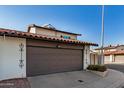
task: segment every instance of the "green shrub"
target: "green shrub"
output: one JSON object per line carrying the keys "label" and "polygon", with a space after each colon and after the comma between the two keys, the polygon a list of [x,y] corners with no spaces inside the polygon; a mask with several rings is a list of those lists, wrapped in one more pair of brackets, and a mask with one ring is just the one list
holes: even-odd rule
{"label": "green shrub", "polygon": [[89,70],[91,70],[103,72],[107,70],[107,67],[104,65],[90,65],[86,68]]}

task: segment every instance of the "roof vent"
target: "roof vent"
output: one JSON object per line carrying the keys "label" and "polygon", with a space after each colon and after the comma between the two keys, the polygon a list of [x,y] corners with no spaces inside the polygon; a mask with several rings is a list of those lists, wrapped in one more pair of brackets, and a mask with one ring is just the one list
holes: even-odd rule
{"label": "roof vent", "polygon": [[50,24],[45,24],[41,27],[52,29],[54,29],[55,31],[56,28]]}
{"label": "roof vent", "polygon": [[109,47],[112,47],[112,45],[109,45]]}

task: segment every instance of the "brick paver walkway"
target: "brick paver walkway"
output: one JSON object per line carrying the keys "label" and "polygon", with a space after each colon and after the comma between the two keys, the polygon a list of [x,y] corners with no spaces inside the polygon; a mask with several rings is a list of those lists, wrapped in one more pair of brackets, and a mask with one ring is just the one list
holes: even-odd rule
{"label": "brick paver walkway", "polygon": [[21,78],[17,79],[13,79],[0,81],[0,88],[30,88],[30,85],[27,79],[28,78]]}

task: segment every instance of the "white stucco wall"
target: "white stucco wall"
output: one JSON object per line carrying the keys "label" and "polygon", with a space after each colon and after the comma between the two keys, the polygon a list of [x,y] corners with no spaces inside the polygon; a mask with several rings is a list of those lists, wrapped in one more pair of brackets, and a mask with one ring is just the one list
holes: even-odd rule
{"label": "white stucco wall", "polygon": [[51,36],[55,36],[60,38],[62,36],[60,35],[65,36],[70,36],[72,40],[73,39],[77,39],[77,35],[70,34],[61,32],[59,32],[52,30],[54,31],[50,30],[49,30],[41,28],[31,27],[29,32],[32,33],[40,34],[45,35]]}
{"label": "white stucco wall", "polygon": [[114,55],[110,55],[110,62],[113,62]]}
{"label": "white stucco wall", "polygon": [[32,33],[36,33],[36,27],[31,27],[29,32]]}
{"label": "white stucco wall", "polygon": [[90,46],[86,45],[84,48],[84,62],[83,67],[84,65],[84,71],[88,66],[89,64],[90,66]]}
{"label": "white stucco wall", "polygon": [[[3,36],[0,36],[0,80],[15,78],[19,78],[26,77],[26,39],[22,38],[7,37],[6,36],[4,40]],[[24,49],[23,47],[24,51],[22,53],[22,59],[24,60],[23,64],[24,62],[24,65],[22,69],[19,66],[19,62],[20,64],[19,60],[21,59],[20,48],[19,46],[21,43],[24,44]]]}

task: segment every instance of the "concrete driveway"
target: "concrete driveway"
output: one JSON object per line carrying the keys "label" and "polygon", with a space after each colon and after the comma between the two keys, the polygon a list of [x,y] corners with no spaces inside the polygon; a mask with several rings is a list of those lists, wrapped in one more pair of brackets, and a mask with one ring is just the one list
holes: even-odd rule
{"label": "concrete driveway", "polygon": [[119,71],[108,69],[108,75],[107,73],[106,77],[101,77],[95,74],[90,72],[91,71],[78,71],[68,72],[60,73],[45,75],[37,76],[33,77],[29,77],[28,80],[32,88],[110,88],[123,87],[124,79],[124,73],[123,73]]}
{"label": "concrete driveway", "polygon": [[68,72],[60,73],[45,75],[37,76],[33,77],[29,77],[28,79],[30,83],[31,87],[36,88],[70,88],[80,86],[83,84],[88,83],[90,83],[99,79],[100,79],[100,77],[90,72],[82,71],[74,71],[72,72]]}
{"label": "concrete driveway", "polygon": [[120,71],[124,73],[124,63],[116,63],[114,64],[106,64],[106,65],[108,68]]}

